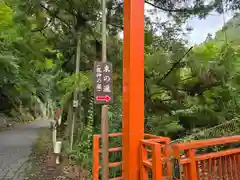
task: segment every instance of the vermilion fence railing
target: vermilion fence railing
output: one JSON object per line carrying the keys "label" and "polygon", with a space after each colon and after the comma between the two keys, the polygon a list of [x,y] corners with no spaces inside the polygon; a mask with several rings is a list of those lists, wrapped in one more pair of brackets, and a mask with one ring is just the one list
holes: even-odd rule
{"label": "vermilion fence railing", "polygon": [[[223,147],[229,144],[238,143],[240,144],[240,136],[225,137],[206,140],[200,140],[184,143],[178,143],[170,145],[170,138],[156,136],[148,134],[145,134],[145,139],[140,141],[140,150],[141,154],[140,165],[140,176],[141,180],[192,180],[240,180],[240,148],[227,148],[223,149]],[[100,135],[94,135],[93,152],[93,180],[99,180],[99,170],[101,169],[100,160]],[[109,168],[121,166],[123,162],[113,162],[109,164]],[[109,152],[114,152],[121,151],[122,147],[109,148]],[[123,136],[120,132],[113,134],[109,134],[109,137]],[[111,180],[119,180],[124,179],[121,177],[117,177]],[[209,152],[209,147],[215,150],[217,152]],[[200,151],[204,148],[204,152]]]}
{"label": "vermilion fence railing", "polygon": [[229,148],[226,150],[219,150],[216,152],[211,152],[197,153],[198,150],[203,148],[214,147],[221,145],[224,145],[236,143],[240,143],[240,136],[234,136],[230,137],[217,138],[206,140],[201,140],[185,143],[173,144],[172,146],[174,157],[178,159],[180,170],[180,179],[189,180],[240,180],[240,148]]}
{"label": "vermilion fence railing", "polygon": [[140,153],[141,151],[140,170],[140,176],[141,180],[147,180],[151,178],[153,180],[162,180],[164,174],[163,169],[167,168],[166,174],[167,172],[166,176],[171,176],[172,172],[171,163],[170,161],[166,161],[165,157],[169,157],[170,155],[170,150],[169,148],[165,148],[167,144],[171,143],[170,142],[170,138],[160,137],[156,136],[154,139],[142,140],[141,141],[141,146]]}
{"label": "vermilion fence railing", "polygon": [[[101,135],[94,135],[93,140],[93,180],[99,180],[99,170],[102,168],[100,162],[100,156],[101,152],[100,143]],[[122,166],[122,162],[112,162],[108,164],[109,169],[110,168]],[[109,149],[109,152],[118,152],[122,151],[122,147],[114,147]],[[111,133],[113,134],[109,134],[109,136],[110,138],[122,136],[122,133]],[[110,180],[122,180],[122,177],[117,177],[112,179]]]}
{"label": "vermilion fence railing", "polygon": [[[100,156],[101,152],[100,143],[101,135],[94,135],[93,140],[93,180],[99,180],[99,172],[102,167],[101,168],[100,160]],[[155,145],[167,144],[170,142],[170,138],[157,136],[149,134],[145,134],[145,137],[146,141],[151,142],[157,144]],[[110,162],[108,165],[109,168],[117,167],[121,166],[122,171],[123,170],[122,166],[122,162]],[[109,152],[120,152],[122,151],[122,147],[114,147],[109,149]],[[122,136],[122,133],[111,133],[113,134],[109,134],[109,138],[112,138]],[[112,179],[110,180],[121,180],[124,178],[120,177],[116,177]],[[151,154],[151,150],[149,148],[147,152]],[[159,154],[154,152],[153,150],[152,154]],[[166,152],[164,153],[168,153],[170,152]]]}

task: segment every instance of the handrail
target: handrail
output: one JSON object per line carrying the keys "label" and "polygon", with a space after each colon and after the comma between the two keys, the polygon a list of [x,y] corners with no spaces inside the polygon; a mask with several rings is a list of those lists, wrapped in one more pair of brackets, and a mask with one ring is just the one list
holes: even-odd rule
{"label": "handrail", "polygon": [[[147,164],[151,164],[152,167],[152,162],[155,169],[155,170],[153,170],[154,173],[159,171],[155,171],[159,162],[160,164],[160,161],[156,160],[156,158],[160,158],[161,160],[160,153],[161,146],[162,146],[170,143],[171,139],[167,137],[158,136],[149,134],[144,134],[144,138],[147,140],[142,140],[142,143],[146,142],[148,146],[150,143],[152,147],[151,150],[147,149],[146,150],[148,154],[152,154],[152,157],[149,162],[151,163],[143,162],[144,163],[147,165]],[[99,169],[101,169],[99,154],[100,153],[102,153],[100,147],[100,138],[103,136],[100,134],[98,135],[94,135],[93,140],[93,180],[98,180],[99,176]],[[108,164],[109,168],[119,166],[123,165],[122,164],[122,162],[112,162]],[[122,151],[122,147],[113,147],[108,149],[109,152],[117,152]],[[117,137],[122,136],[122,133],[112,133],[107,135],[110,137]],[[170,153],[167,151],[162,154],[164,155]],[[118,177],[113,179],[122,179],[122,177]],[[159,168],[160,166],[160,165],[158,166]]]}
{"label": "handrail", "polygon": [[[111,137],[115,137],[122,136],[122,133],[109,133],[108,136]],[[102,137],[102,134],[97,134],[99,135],[93,135],[96,136]]]}
{"label": "handrail", "polygon": [[[221,179],[222,178],[228,178],[232,175],[240,174],[237,167],[240,167],[240,148],[229,149],[217,152],[212,152],[201,154],[197,154],[197,149],[202,148],[219,145],[235,143],[240,142],[240,136],[225,137],[206,140],[198,140],[190,142],[171,144],[170,146],[171,139],[167,137],[156,136],[149,134],[145,134],[144,139],[140,140],[140,172],[140,180],[148,180],[148,170],[151,169],[152,171],[152,180],[162,180],[168,178],[175,178],[175,174],[174,173],[179,171],[180,176],[176,174],[176,179],[182,178],[190,180],[197,180],[201,177],[205,177],[213,178],[217,177]],[[101,135],[95,135],[93,139],[93,180],[98,180],[99,176],[99,170],[101,167],[99,154],[102,153],[100,147],[100,141]],[[108,164],[109,168],[118,166],[122,166],[122,162],[112,162]],[[112,152],[117,152],[122,151],[122,147],[112,147],[107,151]],[[111,137],[115,137],[122,136],[122,133],[113,133],[108,135]],[[124,177],[117,177],[110,180],[122,180]],[[176,161],[178,168],[173,170],[173,166]],[[184,157],[179,155],[184,152]],[[231,170],[230,174],[226,173]],[[226,169],[226,165],[228,166],[227,171]],[[230,166],[231,162],[234,164]],[[224,167],[220,165],[225,164]],[[179,167],[182,170],[178,170]]]}
{"label": "handrail", "polygon": [[[215,159],[220,158],[225,156],[229,156],[233,154],[240,154],[240,148],[233,148],[235,149],[231,149],[222,151],[215,153],[217,152],[210,153],[199,155],[197,155],[195,159],[197,160],[195,161],[202,161],[210,159]],[[190,163],[190,159],[188,158],[183,158],[185,159],[181,159],[180,162],[181,164],[185,164]]]}
{"label": "handrail", "polygon": [[198,140],[190,142],[180,143],[173,144],[172,147],[174,149],[183,150],[192,149],[196,149],[206,147],[218,145],[224,144],[228,144],[233,143],[240,142],[240,136],[230,136],[232,137],[227,137],[215,138],[207,140]]}
{"label": "handrail", "polygon": [[[162,180],[162,174],[161,169],[162,171],[161,165],[162,167],[161,156],[161,147],[162,145],[153,141],[149,140],[142,140],[140,141],[141,145],[140,154],[141,152],[140,170],[140,179],[143,180],[148,180],[148,169],[151,169],[152,171],[152,179],[155,180]],[[147,151],[147,147],[151,148],[151,151],[150,151],[152,158],[148,158],[148,155],[149,151]]]}
{"label": "handrail", "polygon": [[[140,147],[141,158],[140,165],[140,176],[141,180],[147,180],[149,179],[148,174],[148,169],[152,169],[152,179],[155,180],[163,180],[163,165],[165,162],[167,170],[167,171],[165,175],[167,176],[171,176],[172,172],[171,166],[171,162],[169,161],[165,161],[165,157],[170,157],[170,151],[169,146],[165,146],[170,143],[171,139],[167,137],[164,137],[146,134],[145,137],[151,138],[149,139],[145,139],[140,141],[141,146]],[[148,157],[150,153],[151,157]]]}
{"label": "handrail", "polygon": [[[101,133],[100,135],[94,135],[93,138],[93,180],[98,180],[99,178],[99,169],[103,168],[102,167],[100,164],[100,161],[99,154],[103,152],[102,151],[100,148],[100,138],[102,137]],[[112,162],[108,164],[109,169],[110,168],[115,167],[122,166],[122,162]],[[122,151],[122,147],[114,147],[107,150],[110,152],[117,152]],[[110,137],[115,137],[122,136],[122,133],[112,133],[107,135]],[[120,180],[123,178],[121,177],[117,177],[112,179],[110,180]]]}
{"label": "handrail", "polygon": [[[179,166],[183,166],[184,172],[184,176],[186,179],[197,180],[201,177],[209,176],[209,178],[216,177],[216,176],[221,179],[224,177],[227,179],[234,174],[238,173],[238,162],[235,162],[235,166],[231,165],[234,161],[240,152],[240,148],[230,149],[216,152],[212,152],[198,155],[196,152],[197,149],[202,148],[219,145],[229,144],[233,143],[240,142],[240,136],[233,136],[229,137],[216,138],[207,140],[198,140],[190,142],[173,144],[172,146],[174,157],[179,160]],[[232,175],[225,172],[226,168],[221,165],[223,164],[228,164],[228,171],[231,171]],[[184,152],[184,157],[179,156],[183,150]],[[208,166],[207,170],[203,167]],[[201,166],[198,166],[200,162]]]}

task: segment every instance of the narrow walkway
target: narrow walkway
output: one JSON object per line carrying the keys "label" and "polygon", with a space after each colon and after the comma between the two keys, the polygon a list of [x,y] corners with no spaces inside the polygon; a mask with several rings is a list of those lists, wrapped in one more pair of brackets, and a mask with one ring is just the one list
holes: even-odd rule
{"label": "narrow walkway", "polygon": [[24,180],[25,172],[25,171],[29,164],[28,161],[29,156],[31,152],[31,149],[33,144],[36,140],[38,135],[38,132],[39,128],[44,127],[49,127],[49,121],[47,120],[38,120],[26,125],[20,125],[17,127],[13,129],[8,131],[0,132],[0,180]]}

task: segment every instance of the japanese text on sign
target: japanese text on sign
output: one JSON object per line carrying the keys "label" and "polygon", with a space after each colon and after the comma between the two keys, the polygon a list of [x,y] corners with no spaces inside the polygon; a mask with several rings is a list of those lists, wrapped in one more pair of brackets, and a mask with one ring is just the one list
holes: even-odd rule
{"label": "japanese text on sign", "polygon": [[95,103],[100,104],[104,104],[113,102],[112,101],[112,64],[108,62],[95,62],[94,65],[94,78],[95,82],[94,86],[95,92]]}

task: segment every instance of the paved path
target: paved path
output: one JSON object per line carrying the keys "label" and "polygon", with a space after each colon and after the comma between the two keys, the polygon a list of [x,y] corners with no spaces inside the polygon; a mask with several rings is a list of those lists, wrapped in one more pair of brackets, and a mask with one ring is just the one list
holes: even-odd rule
{"label": "paved path", "polygon": [[49,127],[49,121],[47,120],[38,120],[26,125],[20,125],[17,127],[13,129],[8,131],[0,132],[0,180],[24,180],[24,173],[26,169],[27,165],[29,165],[28,160],[28,158],[31,152],[31,148],[36,139],[38,135],[38,129],[42,127]]}

